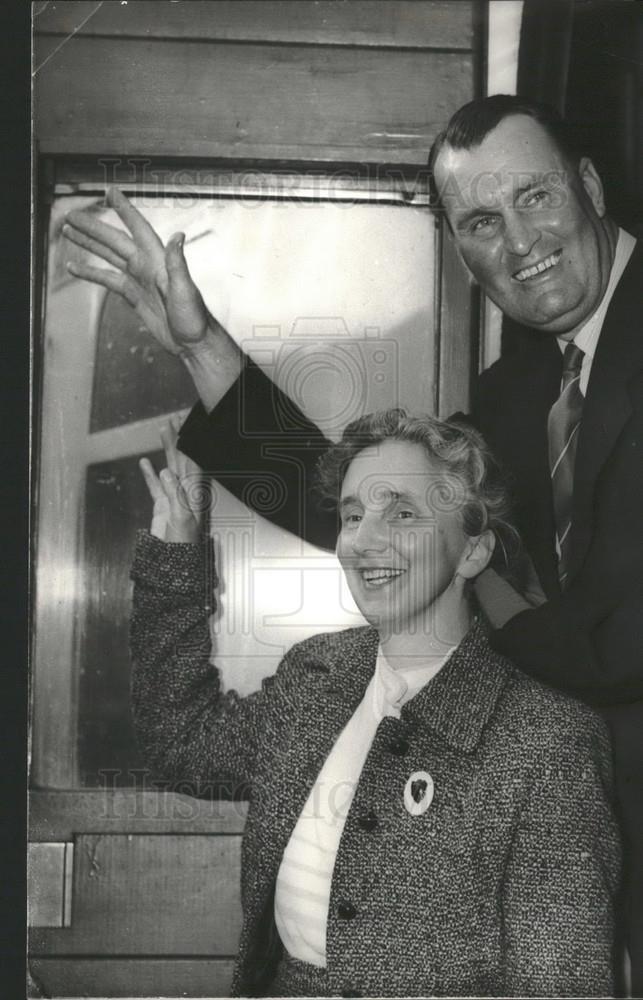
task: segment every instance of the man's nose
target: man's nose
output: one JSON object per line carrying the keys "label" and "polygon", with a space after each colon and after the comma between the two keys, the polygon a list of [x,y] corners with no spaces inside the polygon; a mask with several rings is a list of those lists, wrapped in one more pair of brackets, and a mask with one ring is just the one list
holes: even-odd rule
{"label": "man's nose", "polygon": [[389,533],[387,524],[380,517],[367,515],[362,518],[352,540],[352,548],[358,554],[365,554],[370,551],[381,552],[389,546]]}
{"label": "man's nose", "polygon": [[509,213],[505,218],[504,231],[504,239],[506,248],[510,253],[523,257],[528,255],[537,241],[540,237],[540,233],[531,220],[519,211]]}

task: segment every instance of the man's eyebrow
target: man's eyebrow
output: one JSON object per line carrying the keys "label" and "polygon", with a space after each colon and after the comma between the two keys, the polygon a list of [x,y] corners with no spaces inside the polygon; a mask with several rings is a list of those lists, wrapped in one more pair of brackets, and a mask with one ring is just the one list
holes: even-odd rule
{"label": "man's eyebrow", "polygon": [[536,188],[542,187],[546,182],[548,175],[540,175],[534,178],[531,178],[517,188],[514,196],[519,197],[528,192]]}
{"label": "man's eyebrow", "polygon": [[473,220],[480,217],[497,214],[497,209],[479,206],[467,212],[456,220],[456,228],[464,228]]}
{"label": "man's eyebrow", "polygon": [[[497,215],[500,209],[494,206],[476,206],[455,220],[455,228],[465,228],[474,219],[488,215]],[[532,177],[516,188],[514,195],[515,199],[519,198],[530,191],[545,185],[550,174],[545,174]]]}

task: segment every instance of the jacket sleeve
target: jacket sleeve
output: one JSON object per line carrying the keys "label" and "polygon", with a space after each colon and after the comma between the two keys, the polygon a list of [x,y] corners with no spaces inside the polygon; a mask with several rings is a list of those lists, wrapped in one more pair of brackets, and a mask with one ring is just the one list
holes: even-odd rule
{"label": "jacket sleeve", "polygon": [[[534,677],[598,705],[637,701],[643,697],[643,580],[639,567],[610,570],[610,558],[591,553],[583,571],[563,595],[551,599],[537,608],[519,613],[491,636],[492,646]],[[638,555],[630,548],[631,555],[641,564]]]}
{"label": "jacket sleeve", "polygon": [[[635,518],[615,523],[609,512],[605,523],[600,523],[601,511],[594,510],[595,530],[583,564],[563,594],[557,590],[553,541],[551,549],[551,579],[541,554],[539,572],[549,599],[536,609],[520,612],[492,635],[492,646],[530,675],[597,705],[631,702],[643,698],[643,572],[640,554],[640,528]],[[509,470],[521,466],[516,479],[522,483],[518,505],[522,509],[529,500],[533,508],[528,515],[523,508],[521,528],[527,548],[548,547],[555,528],[542,511],[551,504],[545,430],[550,396],[559,386],[560,353],[555,343],[547,344],[546,364],[534,350],[527,354],[518,369],[497,364],[482,374],[478,380],[473,419]],[[527,452],[516,444],[516,436],[507,420],[507,413],[520,413],[520,427],[533,447]]]}
{"label": "jacket sleeve", "polygon": [[179,436],[179,447],[206,472],[253,510],[280,527],[319,547],[334,550],[337,536],[337,515],[318,502],[314,489],[316,464],[331,443],[303,413],[249,358],[241,375],[215,408],[209,414],[199,402],[186,419]]}
{"label": "jacket sleeve", "polygon": [[146,762],[158,778],[181,782],[182,790],[197,796],[209,793],[213,782],[226,782],[232,793],[251,783],[265,714],[269,710],[271,678],[264,682],[261,690],[243,698],[233,690],[223,693],[218,671],[210,662],[211,644],[208,621],[210,596],[216,580],[209,566],[210,546],[165,543],[143,531],[139,532],[131,575],[134,583],[130,636],[133,710],[137,739]]}
{"label": "jacket sleeve", "polygon": [[507,996],[613,996],[614,903],[620,876],[620,841],[612,807],[613,797],[609,741],[602,723],[596,718],[594,730],[574,738],[573,732],[564,753],[551,753],[537,763],[537,770],[517,822],[506,870],[503,895]]}

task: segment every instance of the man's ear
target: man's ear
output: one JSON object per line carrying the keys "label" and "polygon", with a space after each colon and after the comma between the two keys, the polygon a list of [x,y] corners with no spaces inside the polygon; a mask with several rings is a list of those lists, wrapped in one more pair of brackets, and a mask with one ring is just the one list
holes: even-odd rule
{"label": "man's ear", "polygon": [[489,563],[494,552],[496,541],[494,533],[488,529],[478,536],[468,537],[456,573],[465,579],[472,580],[482,573]]}
{"label": "man's ear", "polygon": [[587,157],[582,157],[579,162],[578,171],[584,190],[591,201],[598,216],[602,219],[606,213],[606,209],[602,182],[598,173],[592,161]]}

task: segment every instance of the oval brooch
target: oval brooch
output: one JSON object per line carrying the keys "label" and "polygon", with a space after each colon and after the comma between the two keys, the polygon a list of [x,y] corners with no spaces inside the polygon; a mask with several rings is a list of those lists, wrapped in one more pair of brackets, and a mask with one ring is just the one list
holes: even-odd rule
{"label": "oval brooch", "polygon": [[412,773],[406,783],[404,791],[404,805],[410,815],[415,816],[422,815],[429,807],[433,799],[434,793],[434,783],[432,778],[428,772],[424,771],[417,771]]}

